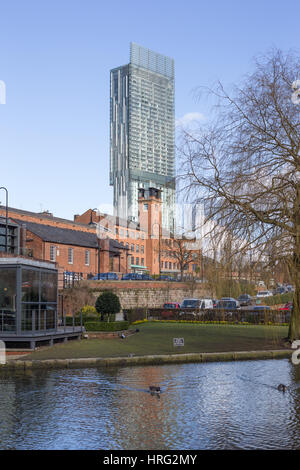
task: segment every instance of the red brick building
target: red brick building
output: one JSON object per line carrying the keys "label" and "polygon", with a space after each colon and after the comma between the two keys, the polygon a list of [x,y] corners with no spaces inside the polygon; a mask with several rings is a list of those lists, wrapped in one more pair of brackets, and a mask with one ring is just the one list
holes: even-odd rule
{"label": "red brick building", "polygon": [[[134,272],[147,272],[151,274],[171,275],[176,277],[180,272],[180,264],[175,255],[177,248],[173,235],[162,229],[161,204],[161,198],[160,191],[154,188],[147,190],[140,188],[139,193],[139,224],[89,209],[81,215],[74,216],[74,221],[55,217],[50,212],[35,213],[18,209],[9,208],[9,216],[20,228],[20,244],[19,253],[31,256],[38,259],[56,262],[61,271],[81,273],[83,278],[105,272],[115,272],[119,273]],[[187,265],[185,274],[195,275],[200,265],[199,248],[192,248],[195,252],[195,261]],[[0,205],[0,216],[5,217],[5,208]]]}

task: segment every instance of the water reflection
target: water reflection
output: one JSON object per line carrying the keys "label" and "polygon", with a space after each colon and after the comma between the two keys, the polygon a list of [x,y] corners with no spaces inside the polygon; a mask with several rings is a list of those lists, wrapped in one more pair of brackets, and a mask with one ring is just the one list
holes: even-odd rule
{"label": "water reflection", "polygon": [[[0,376],[0,449],[207,449],[300,449],[300,366],[294,366],[287,360],[220,363],[194,364],[124,368],[34,371]],[[149,385],[159,385],[162,390],[160,398],[149,394]],[[277,387],[280,382],[289,386],[287,393],[278,392]]]}

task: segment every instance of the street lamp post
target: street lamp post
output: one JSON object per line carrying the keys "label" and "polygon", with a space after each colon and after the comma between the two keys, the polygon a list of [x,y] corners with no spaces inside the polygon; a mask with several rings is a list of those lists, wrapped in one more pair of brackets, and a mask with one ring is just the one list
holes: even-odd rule
{"label": "street lamp post", "polygon": [[6,249],[6,253],[8,253],[8,192],[7,188],[3,187],[0,187],[0,191],[1,189],[5,190],[6,194],[6,236],[6,245],[5,243]]}

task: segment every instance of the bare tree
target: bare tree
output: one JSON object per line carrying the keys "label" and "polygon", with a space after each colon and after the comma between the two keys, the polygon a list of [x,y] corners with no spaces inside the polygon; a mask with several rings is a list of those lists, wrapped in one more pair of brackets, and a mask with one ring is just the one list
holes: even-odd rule
{"label": "bare tree", "polygon": [[226,227],[238,238],[245,241],[244,251],[248,247],[258,258],[259,253],[263,258],[271,246],[274,259],[283,260],[288,265],[291,277],[295,286],[294,305],[289,328],[289,340],[300,338],[300,107],[292,88],[295,80],[300,78],[300,58],[293,54],[284,54],[280,51],[274,50],[257,60],[254,72],[246,77],[241,86],[236,86],[229,94],[220,83],[212,93],[217,100],[217,113],[212,122],[196,134],[183,132],[182,137],[181,152],[184,170],[182,176],[190,198],[204,203],[206,220],[213,220],[219,226]]}
{"label": "bare tree", "polygon": [[184,236],[181,238],[175,238],[173,243],[174,251],[174,257],[177,261],[178,262],[181,275],[181,280],[183,280],[183,276],[184,272],[188,267],[195,259],[194,252],[190,247],[191,240],[187,240]]}

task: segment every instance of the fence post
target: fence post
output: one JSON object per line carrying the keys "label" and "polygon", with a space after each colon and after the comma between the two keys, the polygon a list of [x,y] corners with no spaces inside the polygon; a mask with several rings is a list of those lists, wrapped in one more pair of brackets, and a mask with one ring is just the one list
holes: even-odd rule
{"label": "fence post", "polygon": [[80,320],[81,332],[82,330],[82,308],[80,311]]}

